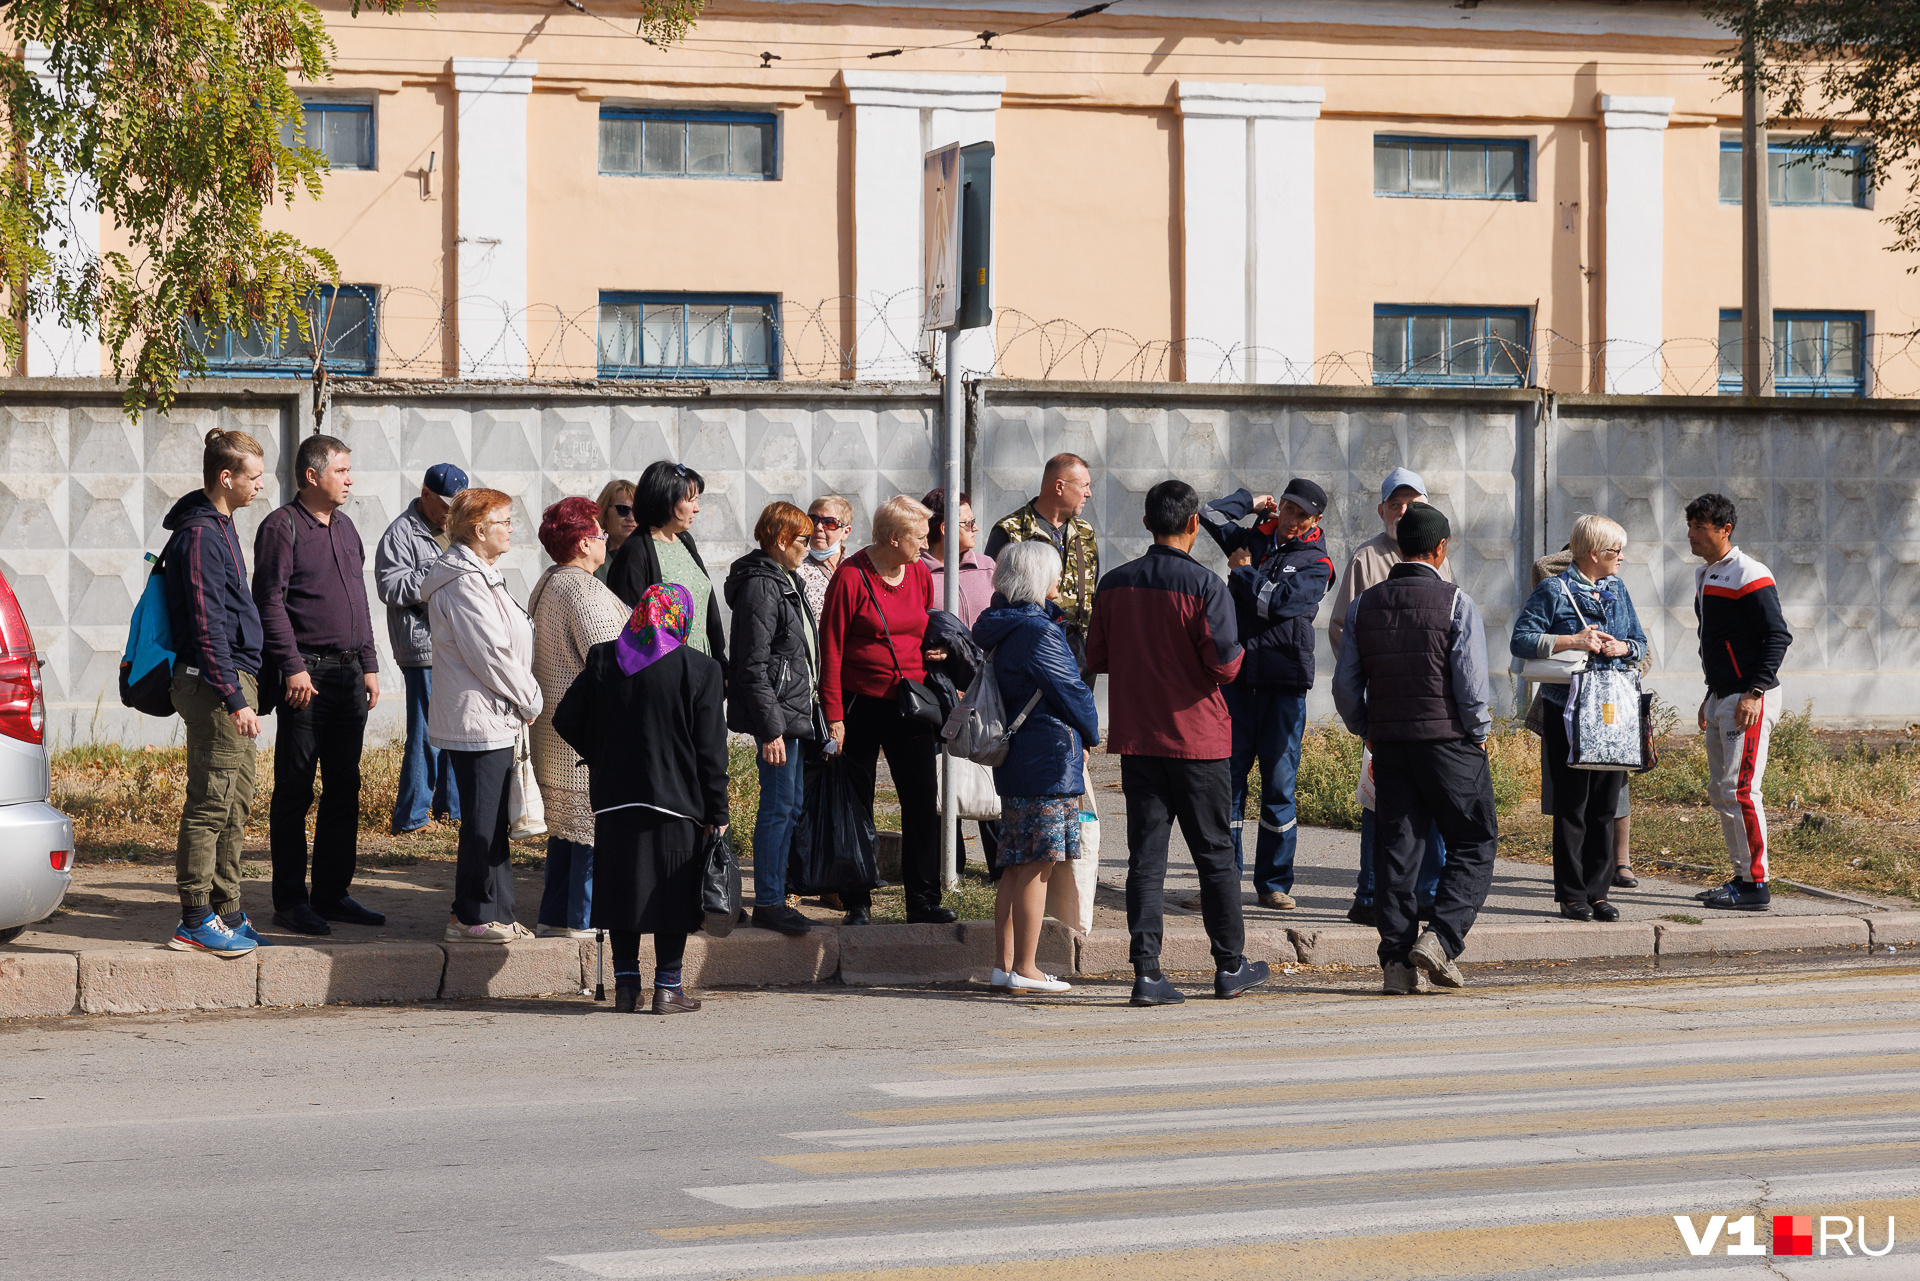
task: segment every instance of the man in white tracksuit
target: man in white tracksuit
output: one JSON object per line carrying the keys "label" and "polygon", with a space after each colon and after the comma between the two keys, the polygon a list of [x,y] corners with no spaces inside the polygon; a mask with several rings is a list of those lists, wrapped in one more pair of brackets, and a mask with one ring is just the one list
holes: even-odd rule
{"label": "man in white tracksuit", "polygon": [[1778,671],[1792,640],[1770,569],[1732,545],[1737,513],[1731,498],[1709,493],[1690,502],[1685,511],[1690,550],[1707,563],[1696,571],[1695,607],[1703,668],[1708,691],[1698,714],[1708,757],[1711,804],[1719,814],[1734,873],[1727,884],[1699,896],[1708,908],[1759,911],[1769,908],[1767,827],[1761,789],[1770,735],[1782,712]]}

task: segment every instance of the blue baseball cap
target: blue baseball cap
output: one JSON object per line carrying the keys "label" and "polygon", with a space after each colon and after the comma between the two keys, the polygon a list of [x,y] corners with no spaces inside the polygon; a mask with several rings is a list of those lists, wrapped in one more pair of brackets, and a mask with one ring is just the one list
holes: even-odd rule
{"label": "blue baseball cap", "polygon": [[423,483],[424,487],[444,499],[451,499],[469,486],[469,478],[463,470],[451,463],[438,463],[427,470]]}
{"label": "blue baseball cap", "polygon": [[1388,501],[1396,490],[1402,488],[1411,488],[1423,496],[1428,492],[1425,480],[1417,473],[1406,467],[1398,467],[1388,474],[1382,484],[1380,498],[1382,502]]}

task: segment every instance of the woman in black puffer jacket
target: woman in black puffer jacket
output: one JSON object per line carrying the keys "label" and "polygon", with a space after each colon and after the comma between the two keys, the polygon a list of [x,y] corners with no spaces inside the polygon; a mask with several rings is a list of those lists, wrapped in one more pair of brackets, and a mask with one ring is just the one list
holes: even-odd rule
{"label": "woman in black puffer jacket", "polygon": [[794,571],[806,556],[813,522],[800,508],[784,501],[770,504],[756,522],[755,536],[760,548],[732,563],[723,592],[732,614],[733,636],[728,686],[728,728],[751,736],[758,745],[760,798],[752,845],[755,882],[753,925],[795,935],[809,932],[809,920],[786,904],[785,874],[793,836],[804,811],[804,769],[799,742],[816,737],[814,709],[818,698],[819,647],[813,619]]}

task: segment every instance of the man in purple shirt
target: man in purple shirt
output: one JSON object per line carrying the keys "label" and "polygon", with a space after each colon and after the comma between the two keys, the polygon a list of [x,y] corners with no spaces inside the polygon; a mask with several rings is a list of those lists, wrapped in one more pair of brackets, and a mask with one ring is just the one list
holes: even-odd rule
{"label": "man in purple shirt", "polygon": [[[269,816],[274,924],[308,936],[331,934],[330,920],[382,926],[385,916],[360,906],[349,894],[356,863],[361,758],[367,714],[378,702],[377,657],[366,589],[363,542],[343,508],[352,488],[350,449],[338,438],[316,434],[303,439],[296,454],[297,497],[263,519],[256,533],[253,594],[261,616],[266,668],[279,683],[274,787]],[[311,896],[307,884],[306,816],[312,805],[316,766],[325,782],[314,829]]]}

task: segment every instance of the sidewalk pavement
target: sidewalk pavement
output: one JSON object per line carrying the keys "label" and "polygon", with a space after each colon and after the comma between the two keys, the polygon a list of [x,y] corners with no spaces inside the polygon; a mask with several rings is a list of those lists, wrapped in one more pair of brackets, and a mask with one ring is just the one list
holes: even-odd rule
{"label": "sidewalk pavement", "polygon": [[[326,940],[310,940],[274,929],[264,876],[244,883],[245,907],[274,946],[235,960],[172,951],[163,946],[178,917],[170,867],[147,864],[82,864],[64,912],[0,949],[0,1018],[34,1016],[536,995],[590,991],[596,979],[594,942],[556,939],[502,946],[442,943],[453,863],[424,860],[407,867],[363,869],[353,891],[361,902],[389,918],[379,930],[339,924]],[[1623,910],[1618,924],[1576,923],[1557,916],[1548,867],[1502,859],[1463,963],[1621,958],[1804,949],[1908,947],[1920,943],[1920,912],[1900,900],[1844,901],[1780,891],[1769,913],[1713,913],[1692,899],[1700,885],[1646,874],[1612,900]],[[687,980],[700,988],[836,982],[851,986],[985,981],[993,960],[992,922],[840,928],[837,913],[808,905],[817,928],[799,940],[743,926],[723,940],[695,934],[686,959]],[[1246,883],[1247,954],[1286,965],[1374,966],[1377,933],[1346,921],[1359,854],[1356,832],[1301,829],[1293,912],[1260,909]],[[1124,906],[1125,818],[1116,759],[1096,755],[1092,781],[1101,817],[1103,852],[1093,932],[1079,937],[1050,919],[1043,934],[1041,964],[1055,973],[1130,974]],[[1170,852],[1163,964],[1173,972],[1208,972],[1212,961],[1197,912],[1179,906],[1199,885],[1177,831]],[[521,919],[530,921],[539,901],[540,871],[515,870]]]}

